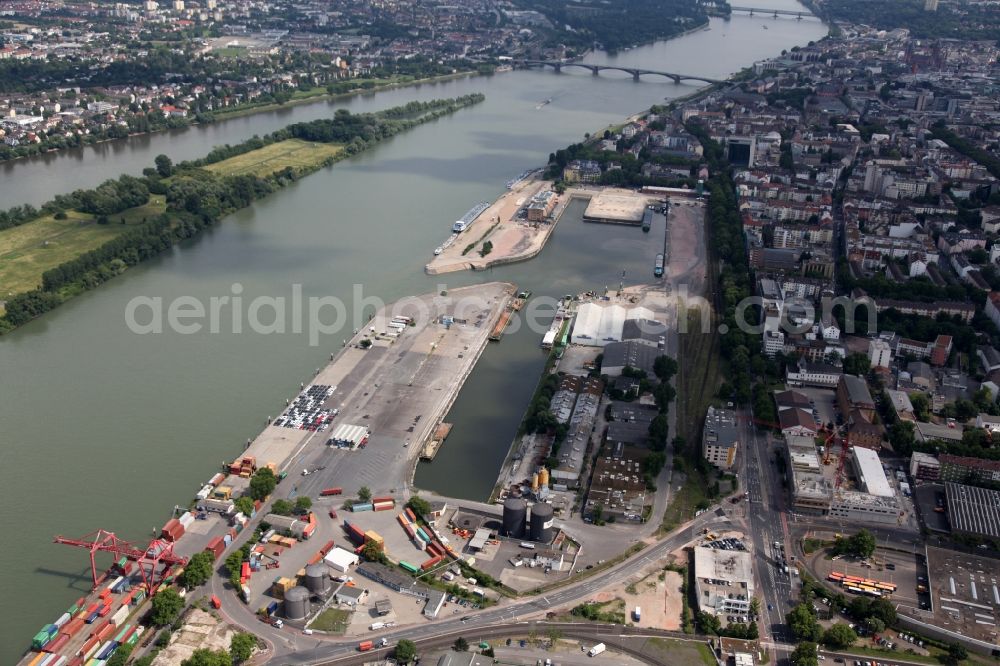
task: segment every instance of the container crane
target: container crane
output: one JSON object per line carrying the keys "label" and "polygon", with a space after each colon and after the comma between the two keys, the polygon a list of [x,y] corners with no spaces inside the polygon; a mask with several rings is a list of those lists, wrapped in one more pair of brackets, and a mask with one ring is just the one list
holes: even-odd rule
{"label": "container crane", "polygon": [[133,544],[118,537],[112,532],[101,529],[78,539],[55,536],[54,543],[89,549],[93,585],[95,589],[103,578],[103,574],[99,576],[95,555],[100,552],[110,553],[117,558],[124,557],[136,564],[149,595],[153,596],[175,566],[184,566],[188,560],[173,553],[174,543],[161,539],[153,539],[145,549],[138,548]]}

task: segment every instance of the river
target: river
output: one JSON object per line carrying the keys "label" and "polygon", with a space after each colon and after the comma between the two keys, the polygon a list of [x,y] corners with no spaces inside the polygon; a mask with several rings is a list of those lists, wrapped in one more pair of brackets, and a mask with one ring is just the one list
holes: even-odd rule
{"label": "river", "polygon": [[[617,284],[623,269],[628,283],[643,280],[651,265],[653,232],[563,221],[545,251],[532,261],[483,273],[430,277],[421,271],[433,248],[448,235],[450,224],[476,201],[495,198],[512,175],[544,163],[551,152],[648,106],[696,90],[696,86],[666,83],[655,77],[635,83],[628,74],[524,71],[457,80],[290,108],[177,132],[158,134],[0,166],[0,200],[6,205],[43,202],[52,192],[90,186],[124,172],[138,172],[162,152],[177,161],[202,155],[212,145],[237,142],[293,122],[327,116],[337,107],[366,112],[408,101],[483,92],[487,102],[391,139],[363,154],[322,171],[230,217],[200,239],[141,266],[0,339],[0,452],[5,479],[0,486],[0,586],[8,599],[0,613],[0,663],[13,663],[36,631],[89,588],[88,559],[84,551],[51,545],[54,534],[78,537],[102,527],[139,542],[165,522],[174,503],[186,504],[222,460],[230,460],[341,343],[341,333],[310,347],[307,335],[236,333],[224,326],[223,333],[136,335],[125,326],[125,306],[133,297],[226,296],[238,282],[247,301],[257,295],[288,296],[298,283],[306,296],[336,296],[351,304],[354,285],[386,301],[439,288],[495,279],[510,280],[541,295],[559,295]],[[524,329],[489,347],[448,417],[457,425],[435,462],[418,468],[417,485],[455,496],[482,499],[489,492],[543,363],[536,334]],[[592,54],[588,60],[721,78],[751,63],[826,34],[818,21],[738,17],[712,21],[710,29],[617,55]],[[792,0],[769,0],[768,7],[799,8]]]}

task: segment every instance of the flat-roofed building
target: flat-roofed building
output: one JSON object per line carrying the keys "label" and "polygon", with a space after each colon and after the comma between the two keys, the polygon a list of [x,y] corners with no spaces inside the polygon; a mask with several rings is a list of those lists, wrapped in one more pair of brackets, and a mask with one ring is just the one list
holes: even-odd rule
{"label": "flat-roofed building", "polygon": [[699,610],[721,616],[736,614],[749,615],[750,603],[755,591],[751,556],[749,552],[728,550],[699,546],[694,549],[694,571],[697,601]]}
{"label": "flat-roofed building", "polygon": [[717,409],[709,406],[705,419],[703,433],[703,454],[706,460],[718,468],[724,470],[728,470],[733,466],[739,445],[739,435],[734,412],[730,410]]}
{"label": "flat-roofed building", "polygon": [[920,452],[913,452],[911,457],[909,471],[911,478],[918,480],[935,481],[939,479],[941,467],[940,461],[932,455]]}
{"label": "flat-roofed building", "polygon": [[941,454],[939,458],[940,468],[939,478],[944,481],[963,483],[974,481],[1000,482],[1000,460],[992,460],[980,458],[956,456],[949,454]]}
{"label": "flat-roofed building", "polygon": [[991,539],[1000,539],[1000,491],[974,486],[963,485],[949,482],[945,484],[948,517],[953,533]]}
{"label": "flat-roofed building", "polygon": [[846,522],[853,522],[883,524],[897,524],[899,509],[895,497],[882,497],[864,492],[840,490],[835,493],[832,500],[829,513],[831,517],[842,519]]}
{"label": "flat-roofed building", "polygon": [[858,479],[860,487],[870,494],[882,497],[893,497],[894,493],[882,467],[878,454],[871,449],[855,446],[852,450],[852,460],[855,474]]}

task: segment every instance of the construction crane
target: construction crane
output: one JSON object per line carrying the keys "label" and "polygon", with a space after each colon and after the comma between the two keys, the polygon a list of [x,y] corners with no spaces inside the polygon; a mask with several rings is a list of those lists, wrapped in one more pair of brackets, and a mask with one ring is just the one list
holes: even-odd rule
{"label": "construction crane", "polygon": [[173,553],[174,543],[161,539],[153,539],[145,549],[138,548],[133,544],[118,537],[112,532],[101,529],[78,539],[55,536],[54,543],[89,549],[93,588],[97,587],[103,577],[98,575],[98,568],[95,557],[98,552],[110,553],[117,558],[124,557],[136,564],[149,596],[153,596],[166,579],[173,567],[186,565],[187,560]]}

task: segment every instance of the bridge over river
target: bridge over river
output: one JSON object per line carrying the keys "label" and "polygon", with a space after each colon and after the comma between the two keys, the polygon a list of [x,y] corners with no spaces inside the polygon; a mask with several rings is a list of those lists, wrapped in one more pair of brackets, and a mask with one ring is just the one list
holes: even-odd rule
{"label": "bridge over river", "polygon": [[632,75],[637,82],[643,75],[659,76],[671,79],[675,84],[687,80],[699,81],[710,84],[721,83],[725,81],[701,76],[622,66],[593,64],[580,62],[571,62],[540,60],[518,60],[515,64],[526,67],[551,67],[557,72],[561,72],[563,68],[576,67],[590,70],[595,77],[602,71],[612,70],[625,72]]}

